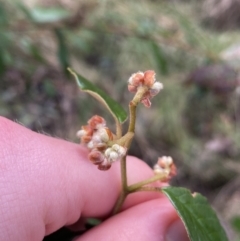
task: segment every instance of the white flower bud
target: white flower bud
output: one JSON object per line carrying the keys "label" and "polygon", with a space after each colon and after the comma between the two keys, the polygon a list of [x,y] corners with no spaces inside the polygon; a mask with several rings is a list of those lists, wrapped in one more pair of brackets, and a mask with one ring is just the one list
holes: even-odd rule
{"label": "white flower bud", "polygon": [[93,149],[94,147],[94,143],[95,142],[92,141],[88,142],[87,146],[89,149]]}
{"label": "white flower bud", "polygon": [[150,95],[153,96],[157,95],[162,88],[163,90],[163,84],[159,82],[155,82],[150,89]]}
{"label": "white flower bud", "polygon": [[111,151],[109,155],[109,161],[112,162],[117,161],[119,158],[119,154],[117,152],[113,151]]}
{"label": "white flower bud", "polygon": [[112,149],[116,151],[119,155],[121,157],[125,155],[126,153],[126,148],[123,147],[117,144],[114,144],[112,147]]}
{"label": "white flower bud", "polygon": [[100,128],[97,132],[96,134],[98,134],[102,142],[108,142],[109,140],[109,136],[105,128]]}
{"label": "white flower bud", "polygon": [[106,150],[104,154],[107,159],[108,159],[110,163],[114,162],[118,160],[126,154],[126,148],[123,147],[117,144],[114,144],[114,145]]}
{"label": "white flower bud", "polygon": [[84,130],[79,130],[76,134],[76,136],[80,138],[87,134],[88,133]]}
{"label": "white flower bud", "polygon": [[97,144],[102,142],[101,139],[101,137],[96,133],[94,133],[92,137],[92,140],[94,144]]}
{"label": "white flower bud", "polygon": [[168,167],[173,164],[173,160],[172,157],[168,156],[164,156],[160,158],[160,160],[161,164],[167,166]]}
{"label": "white flower bud", "polygon": [[161,168],[157,163],[153,168],[153,170],[155,174],[164,174],[169,175],[170,171],[166,169]]}
{"label": "white flower bud", "polygon": [[104,155],[107,157],[109,157],[112,150],[111,148],[107,148],[105,151]]}

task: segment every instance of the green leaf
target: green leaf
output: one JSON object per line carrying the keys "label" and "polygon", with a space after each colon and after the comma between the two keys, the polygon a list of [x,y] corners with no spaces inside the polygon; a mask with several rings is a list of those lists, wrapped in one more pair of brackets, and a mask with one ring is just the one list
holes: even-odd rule
{"label": "green leaf", "polygon": [[110,112],[113,115],[114,119],[121,123],[123,123],[127,118],[127,114],[125,111],[119,104],[100,89],[98,88],[93,84],[82,76],[76,73],[72,70],[69,68],[68,67],[69,72],[75,77],[77,83],[81,90],[90,94],[104,105]]}
{"label": "green leaf", "polygon": [[61,64],[63,70],[68,76],[69,72],[67,72],[67,68],[70,64],[70,60],[69,53],[66,41],[66,37],[61,29],[57,28],[54,31],[58,44],[57,56],[60,64]]}
{"label": "green leaf", "polygon": [[166,56],[163,50],[156,42],[152,41],[150,41],[150,47],[152,51],[152,53],[154,57],[158,67],[162,74],[163,75],[167,75],[169,71],[168,69],[168,65]]}
{"label": "green leaf", "polygon": [[238,216],[234,217],[231,221],[232,226],[239,234],[240,232],[240,216]]}
{"label": "green leaf", "polygon": [[183,222],[185,226],[191,241],[228,241],[226,234],[224,230],[221,226],[219,221],[215,213],[207,201],[207,199],[198,193],[192,195],[189,190],[184,188],[170,187],[165,187],[167,188],[162,188],[162,192],[166,195],[173,205],[178,213]]}

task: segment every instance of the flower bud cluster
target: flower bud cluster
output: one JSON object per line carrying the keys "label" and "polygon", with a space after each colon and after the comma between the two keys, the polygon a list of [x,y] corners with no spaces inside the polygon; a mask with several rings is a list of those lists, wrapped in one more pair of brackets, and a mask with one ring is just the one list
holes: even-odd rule
{"label": "flower bud cluster", "polygon": [[166,182],[168,182],[172,177],[176,175],[176,167],[174,163],[172,158],[168,156],[165,156],[158,158],[158,161],[156,165],[154,165],[154,172],[156,175],[159,174],[165,174],[166,176],[166,178],[161,181]]}
{"label": "flower bud cluster", "polygon": [[117,144],[115,144],[108,148],[108,142],[113,140],[113,134],[110,129],[106,127],[106,122],[101,116],[95,115],[88,121],[88,125],[82,126],[82,129],[77,132],[77,136],[81,139],[81,142],[87,146],[90,151],[88,158],[93,164],[98,165],[99,170],[108,170],[111,166],[112,163],[122,158],[126,153],[126,148],[123,147]]}
{"label": "flower bud cluster", "polygon": [[155,76],[156,76],[155,72],[152,70],[148,70],[144,72],[145,73],[139,71],[139,72],[132,74],[128,81],[128,89],[129,91],[134,93],[138,90],[140,86],[144,86],[148,89],[142,97],[141,99],[141,103],[143,103],[146,107],[150,107],[151,105],[150,99],[159,93],[162,88],[163,90],[163,84],[159,82],[156,82]]}

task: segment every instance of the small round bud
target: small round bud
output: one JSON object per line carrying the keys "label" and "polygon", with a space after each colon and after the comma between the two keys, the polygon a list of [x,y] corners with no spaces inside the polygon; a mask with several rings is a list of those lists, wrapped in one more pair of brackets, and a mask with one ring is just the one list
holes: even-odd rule
{"label": "small round bud", "polygon": [[153,85],[155,81],[155,77],[156,75],[154,71],[152,70],[148,70],[144,72],[144,80],[143,84],[149,87],[149,88],[153,86],[151,85]]}
{"label": "small round bud", "polygon": [[161,89],[163,89],[163,84],[159,82],[155,82],[152,87],[151,87],[149,91],[151,96],[154,96],[158,94]]}
{"label": "small round bud", "polygon": [[104,143],[97,143],[99,144],[95,144],[97,145],[95,146],[97,150],[101,151],[102,153],[106,148],[106,144]]}
{"label": "small round bud", "polygon": [[111,163],[109,163],[109,161],[105,158],[102,163],[99,164],[98,167],[99,170],[103,170],[104,171],[110,169],[111,165]]}
{"label": "small round bud", "polygon": [[130,85],[129,83],[128,88],[129,92],[130,92],[134,93],[137,92],[138,86]]}
{"label": "small round bud", "polygon": [[155,164],[153,168],[155,174],[164,174],[168,175],[169,172],[166,170],[162,168],[157,164]]}
{"label": "small round bud", "polygon": [[94,142],[93,141],[89,141],[87,145],[87,146],[89,149],[93,149],[94,147]]}
{"label": "small round bud", "polygon": [[117,160],[118,158],[119,160],[119,154],[111,148],[109,148],[105,151],[104,155],[105,153],[105,157],[110,161],[108,162],[113,162]]}
{"label": "small round bud", "polygon": [[158,160],[158,165],[163,168],[167,168],[171,166],[173,164],[173,160],[172,157],[168,156],[162,156],[164,157],[160,157]]}
{"label": "small round bud", "polygon": [[119,154],[115,151],[111,151],[109,155],[109,160],[111,163],[117,161],[119,158]]}
{"label": "small round bud", "polygon": [[125,155],[126,153],[126,148],[123,147],[117,144],[114,144],[112,147],[112,149],[116,151],[119,155],[121,157]]}
{"label": "small round bud", "polygon": [[144,73],[139,71],[139,72],[132,74],[128,81],[129,84],[134,86],[138,86],[143,82],[144,74]]}
{"label": "small round bud", "polygon": [[84,130],[79,130],[76,134],[77,137],[81,138],[88,133]]}
{"label": "small round bud", "polygon": [[176,175],[176,167],[173,162],[173,159],[171,157],[167,156],[162,156],[164,157],[159,158],[157,163],[154,167],[154,173],[157,174],[165,174],[166,176],[165,178],[160,181],[165,182],[166,182],[170,180],[172,177]]}
{"label": "small round bud", "polygon": [[82,143],[88,143],[92,140],[92,136],[86,135],[82,137],[81,140]]}
{"label": "small round bud", "polygon": [[107,157],[109,157],[110,154],[112,150],[111,148],[107,148],[105,151],[104,155]]}
{"label": "small round bud", "polygon": [[97,129],[105,126],[106,124],[105,120],[103,120],[105,119],[97,115],[96,115],[94,116],[90,119],[89,119],[88,123],[89,127],[93,129]]}
{"label": "small round bud", "polygon": [[91,162],[96,165],[98,165],[104,161],[104,157],[102,153],[101,152],[96,150],[92,150],[89,154],[88,157]]}
{"label": "small round bud", "polygon": [[92,137],[92,140],[94,144],[97,144],[102,142],[101,139],[101,137],[95,132]]}

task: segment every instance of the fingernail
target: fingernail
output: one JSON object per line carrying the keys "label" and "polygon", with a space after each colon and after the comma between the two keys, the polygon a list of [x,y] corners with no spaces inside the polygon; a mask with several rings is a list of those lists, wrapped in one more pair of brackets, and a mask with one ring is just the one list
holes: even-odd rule
{"label": "fingernail", "polygon": [[179,219],[178,219],[170,225],[167,231],[166,237],[166,241],[190,241],[190,239],[188,237],[187,233],[183,224],[181,220]]}

